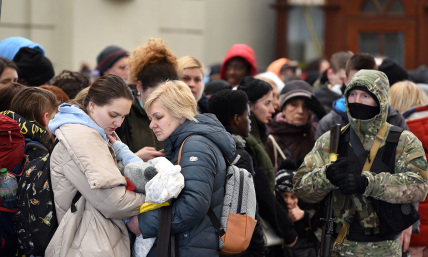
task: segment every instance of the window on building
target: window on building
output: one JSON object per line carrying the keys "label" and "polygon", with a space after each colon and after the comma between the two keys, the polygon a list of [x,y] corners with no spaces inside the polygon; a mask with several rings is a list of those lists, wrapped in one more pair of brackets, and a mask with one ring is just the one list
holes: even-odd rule
{"label": "window on building", "polygon": [[361,13],[366,14],[404,14],[405,9],[401,0],[367,0],[362,4],[361,9]]}

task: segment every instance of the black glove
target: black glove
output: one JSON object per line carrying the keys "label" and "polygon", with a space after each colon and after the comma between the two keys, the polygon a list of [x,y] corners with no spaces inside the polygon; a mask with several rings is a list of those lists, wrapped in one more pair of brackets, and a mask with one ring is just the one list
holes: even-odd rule
{"label": "black glove", "polygon": [[324,108],[321,103],[320,103],[316,97],[312,96],[311,99],[307,98],[304,99],[305,106],[313,112],[314,112],[318,119],[319,120],[326,115],[326,112]]}
{"label": "black glove", "polygon": [[338,182],[338,186],[340,189],[342,194],[346,195],[353,194],[363,194],[368,184],[368,179],[365,177],[358,174],[349,173],[345,175],[345,177]]}
{"label": "black glove", "polygon": [[342,180],[343,180],[345,176],[348,171],[349,163],[348,158],[345,157],[341,158],[329,165],[327,169],[326,170],[326,175],[327,179],[329,179],[332,184],[338,187],[339,185],[338,183]]}

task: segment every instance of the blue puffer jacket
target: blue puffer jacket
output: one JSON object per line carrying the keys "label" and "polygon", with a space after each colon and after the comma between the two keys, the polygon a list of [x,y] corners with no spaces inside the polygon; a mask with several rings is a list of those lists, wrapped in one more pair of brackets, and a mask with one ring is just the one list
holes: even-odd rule
{"label": "blue puffer jacket", "polygon": [[[187,121],[181,125],[164,141],[165,157],[173,163],[177,163],[180,146],[187,136],[197,134],[188,139],[183,146],[180,163],[185,181],[185,187],[173,203],[171,232],[178,236],[179,256],[218,256],[219,239],[207,214],[208,208],[211,206],[218,217],[220,217],[222,203],[224,195],[224,173],[226,169],[226,164],[222,153],[231,161],[235,153],[235,144],[231,135],[227,133],[221,123],[211,114],[200,114],[195,117],[199,122]],[[144,238],[151,237],[157,237],[159,224],[160,209],[139,214],[138,218],[140,230]],[[147,256],[155,256],[156,250],[156,242],[155,244]]]}

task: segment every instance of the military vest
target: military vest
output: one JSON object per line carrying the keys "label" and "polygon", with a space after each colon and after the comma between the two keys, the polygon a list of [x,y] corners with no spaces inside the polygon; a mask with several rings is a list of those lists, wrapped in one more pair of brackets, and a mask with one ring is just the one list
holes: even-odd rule
{"label": "military vest", "polygon": [[[332,206],[336,224],[336,232],[339,232],[344,222],[351,225],[347,236],[348,240],[355,241],[378,241],[391,240],[396,238],[398,234],[380,230],[382,221],[380,221],[376,208],[376,200],[370,197],[366,197],[360,194],[348,195],[342,195],[340,190],[333,190]],[[338,152],[340,157],[348,157],[350,164],[348,168],[348,172],[357,174],[361,174],[365,162],[370,152],[364,149],[356,134],[352,135],[352,129],[350,126],[341,134]],[[384,146],[380,147],[374,160],[368,160],[373,162],[370,171],[374,173],[387,172],[394,173],[396,149],[401,133],[404,129],[394,126],[391,127],[385,142]]]}

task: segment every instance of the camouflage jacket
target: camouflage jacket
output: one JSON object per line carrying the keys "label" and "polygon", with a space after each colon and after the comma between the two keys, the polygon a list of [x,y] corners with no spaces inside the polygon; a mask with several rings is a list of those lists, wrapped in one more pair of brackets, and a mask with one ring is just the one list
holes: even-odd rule
{"label": "camouflage jacket", "polygon": [[[409,131],[403,131],[400,137],[396,150],[394,174],[387,172],[375,173],[368,171],[362,171],[362,175],[368,179],[368,185],[363,195],[358,200],[367,203],[369,197],[384,201],[391,203],[409,203],[423,201],[427,195],[428,185],[428,171],[427,162],[421,142]],[[337,189],[326,177],[325,171],[329,165],[330,132],[327,132],[317,140],[312,150],[308,153],[293,179],[294,190],[299,198],[310,203],[320,202],[331,191]],[[371,119],[367,120],[358,120],[350,116],[347,99],[346,100],[347,115],[350,121],[350,125],[357,134],[365,150],[370,150],[376,137],[376,135],[382,124],[386,122],[388,106],[388,98],[389,86],[387,78],[384,73],[372,70],[362,70],[354,75],[345,92],[345,96],[355,86],[364,86],[378,98],[380,106],[380,113]],[[388,124],[387,130],[381,146],[385,145],[385,141],[392,125]]]}

